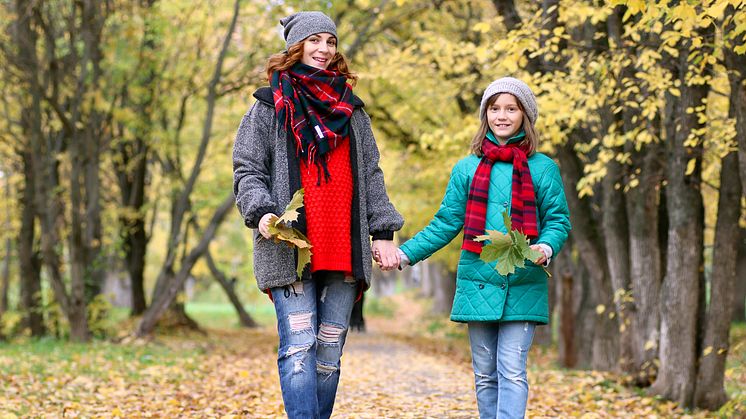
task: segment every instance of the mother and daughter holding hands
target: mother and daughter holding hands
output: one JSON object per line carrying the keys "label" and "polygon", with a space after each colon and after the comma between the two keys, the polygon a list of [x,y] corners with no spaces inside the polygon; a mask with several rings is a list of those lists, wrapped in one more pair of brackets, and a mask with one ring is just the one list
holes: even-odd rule
{"label": "mother and daughter holding hands", "polygon": [[[538,136],[534,126],[539,113],[533,92],[523,81],[508,77],[500,78],[485,88],[479,110],[480,127],[471,143],[469,155],[455,164],[441,206],[430,223],[398,249],[392,238],[402,226],[403,220],[388,198],[379,161],[379,153],[363,101],[352,93],[356,80],[339,48],[335,23],[322,12],[299,12],[281,20],[287,49],[270,57],[267,67],[268,86],[255,91],[256,102],[244,116],[237,133],[233,153],[234,190],[237,206],[247,227],[254,229],[254,271],[259,288],[269,295],[276,309],[279,340],[278,367],[285,409],[289,418],[330,418],[340,376],[340,362],[353,304],[369,286],[373,258],[384,271],[412,265],[428,257],[464,232],[451,320],[468,324],[480,419],[524,417],[528,395],[526,361],[536,325],[548,323],[548,287],[544,266],[561,250],[570,229],[569,214],[558,167],[549,157],[537,152]],[[507,233],[501,215],[508,210],[513,229],[522,231],[542,256],[504,277],[491,264],[480,259],[483,243],[473,239],[491,229]],[[310,265],[298,277],[294,249],[270,239],[270,221],[283,210],[299,188],[305,188],[304,204],[293,227],[305,233],[313,247]]]}

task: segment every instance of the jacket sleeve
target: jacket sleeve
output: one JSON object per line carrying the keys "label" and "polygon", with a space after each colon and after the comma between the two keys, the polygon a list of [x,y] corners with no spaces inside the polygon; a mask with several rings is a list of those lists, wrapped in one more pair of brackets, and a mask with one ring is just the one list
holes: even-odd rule
{"label": "jacket sleeve", "polygon": [[446,190],[444,197],[438,210],[434,217],[426,227],[400,247],[406,255],[412,265],[429,257],[434,253],[452,241],[461,231],[464,223],[466,204],[470,182],[469,178],[460,168],[458,163],[453,169]]}
{"label": "jacket sleeve", "polygon": [[386,191],[383,173],[379,165],[380,154],[371,128],[369,116],[361,109],[362,130],[356,134],[361,137],[359,142],[362,148],[364,161],[363,166],[365,171],[366,187],[365,195],[369,228],[370,234],[373,240],[392,240],[395,231],[400,230],[404,222],[402,217],[390,201]]}
{"label": "jacket sleeve", "polygon": [[236,135],[233,150],[233,188],[237,207],[247,227],[257,229],[260,218],[267,213],[277,212],[277,204],[271,194],[271,159],[272,136],[271,127],[274,116],[273,108],[257,101],[243,118]]}
{"label": "jacket sleeve", "polygon": [[571,227],[568,206],[559,169],[557,165],[552,161],[542,174],[539,183],[540,186],[537,191],[537,203],[540,220],[541,230],[535,243],[543,243],[549,245],[552,249],[554,258],[563,246],[568,236]]}

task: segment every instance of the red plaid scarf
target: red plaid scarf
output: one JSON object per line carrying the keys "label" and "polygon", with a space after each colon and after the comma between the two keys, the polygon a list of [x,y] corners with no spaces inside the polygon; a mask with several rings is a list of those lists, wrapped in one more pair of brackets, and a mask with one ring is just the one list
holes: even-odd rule
{"label": "red plaid scarf", "polygon": [[481,255],[484,243],[473,241],[477,236],[485,234],[486,215],[491,171],[495,161],[513,162],[511,204],[511,215],[512,229],[523,232],[530,238],[538,237],[535,196],[525,148],[520,146],[516,143],[500,146],[485,138],[481,148],[483,156],[475,172],[471,185],[466,206],[466,212],[464,226],[464,240],[461,248]]}
{"label": "red plaid scarf", "polygon": [[273,73],[270,81],[276,113],[279,121],[291,130],[296,141],[298,155],[309,164],[315,163],[320,171],[323,167],[325,178],[328,182],[330,176],[326,165],[329,152],[341,142],[349,138],[350,120],[353,111],[352,98],[352,88],[343,74],[337,71],[319,69],[299,62],[287,70]]}

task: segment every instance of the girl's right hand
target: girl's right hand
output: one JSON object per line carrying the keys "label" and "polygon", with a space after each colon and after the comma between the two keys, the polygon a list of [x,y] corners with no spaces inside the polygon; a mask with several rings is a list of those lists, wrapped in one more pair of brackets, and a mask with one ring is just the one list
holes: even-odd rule
{"label": "girl's right hand", "polygon": [[271,238],[271,235],[269,231],[270,218],[274,216],[276,217],[276,215],[272,213],[267,213],[260,219],[258,227],[260,233],[264,238],[269,239]]}

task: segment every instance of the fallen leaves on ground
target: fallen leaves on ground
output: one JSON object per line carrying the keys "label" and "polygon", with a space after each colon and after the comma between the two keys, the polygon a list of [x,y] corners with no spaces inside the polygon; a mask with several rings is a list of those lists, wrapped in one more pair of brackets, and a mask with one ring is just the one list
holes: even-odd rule
{"label": "fallen leaves on ground", "polygon": [[[276,370],[276,333],[272,327],[255,330],[210,331],[207,336],[198,334],[162,336],[150,341],[137,340],[122,344],[98,341],[87,345],[50,341],[18,342],[0,345],[0,418],[33,417],[171,418],[176,417],[211,418],[283,418],[284,410]],[[460,326],[445,322],[443,327],[453,338],[406,333],[417,322],[422,323],[423,311],[406,300],[400,300],[394,318],[368,318],[369,334],[350,333],[345,349],[340,386],[334,418],[477,418],[474,386],[467,344]],[[562,369],[555,366],[556,355],[550,349],[534,347],[529,359],[531,388],[527,417],[561,417],[608,418],[612,417],[665,418],[694,418],[717,417],[715,413],[701,411],[687,412],[671,403],[644,396],[643,392],[624,387],[621,379],[609,373]],[[740,367],[732,375],[742,377],[744,369]]]}

